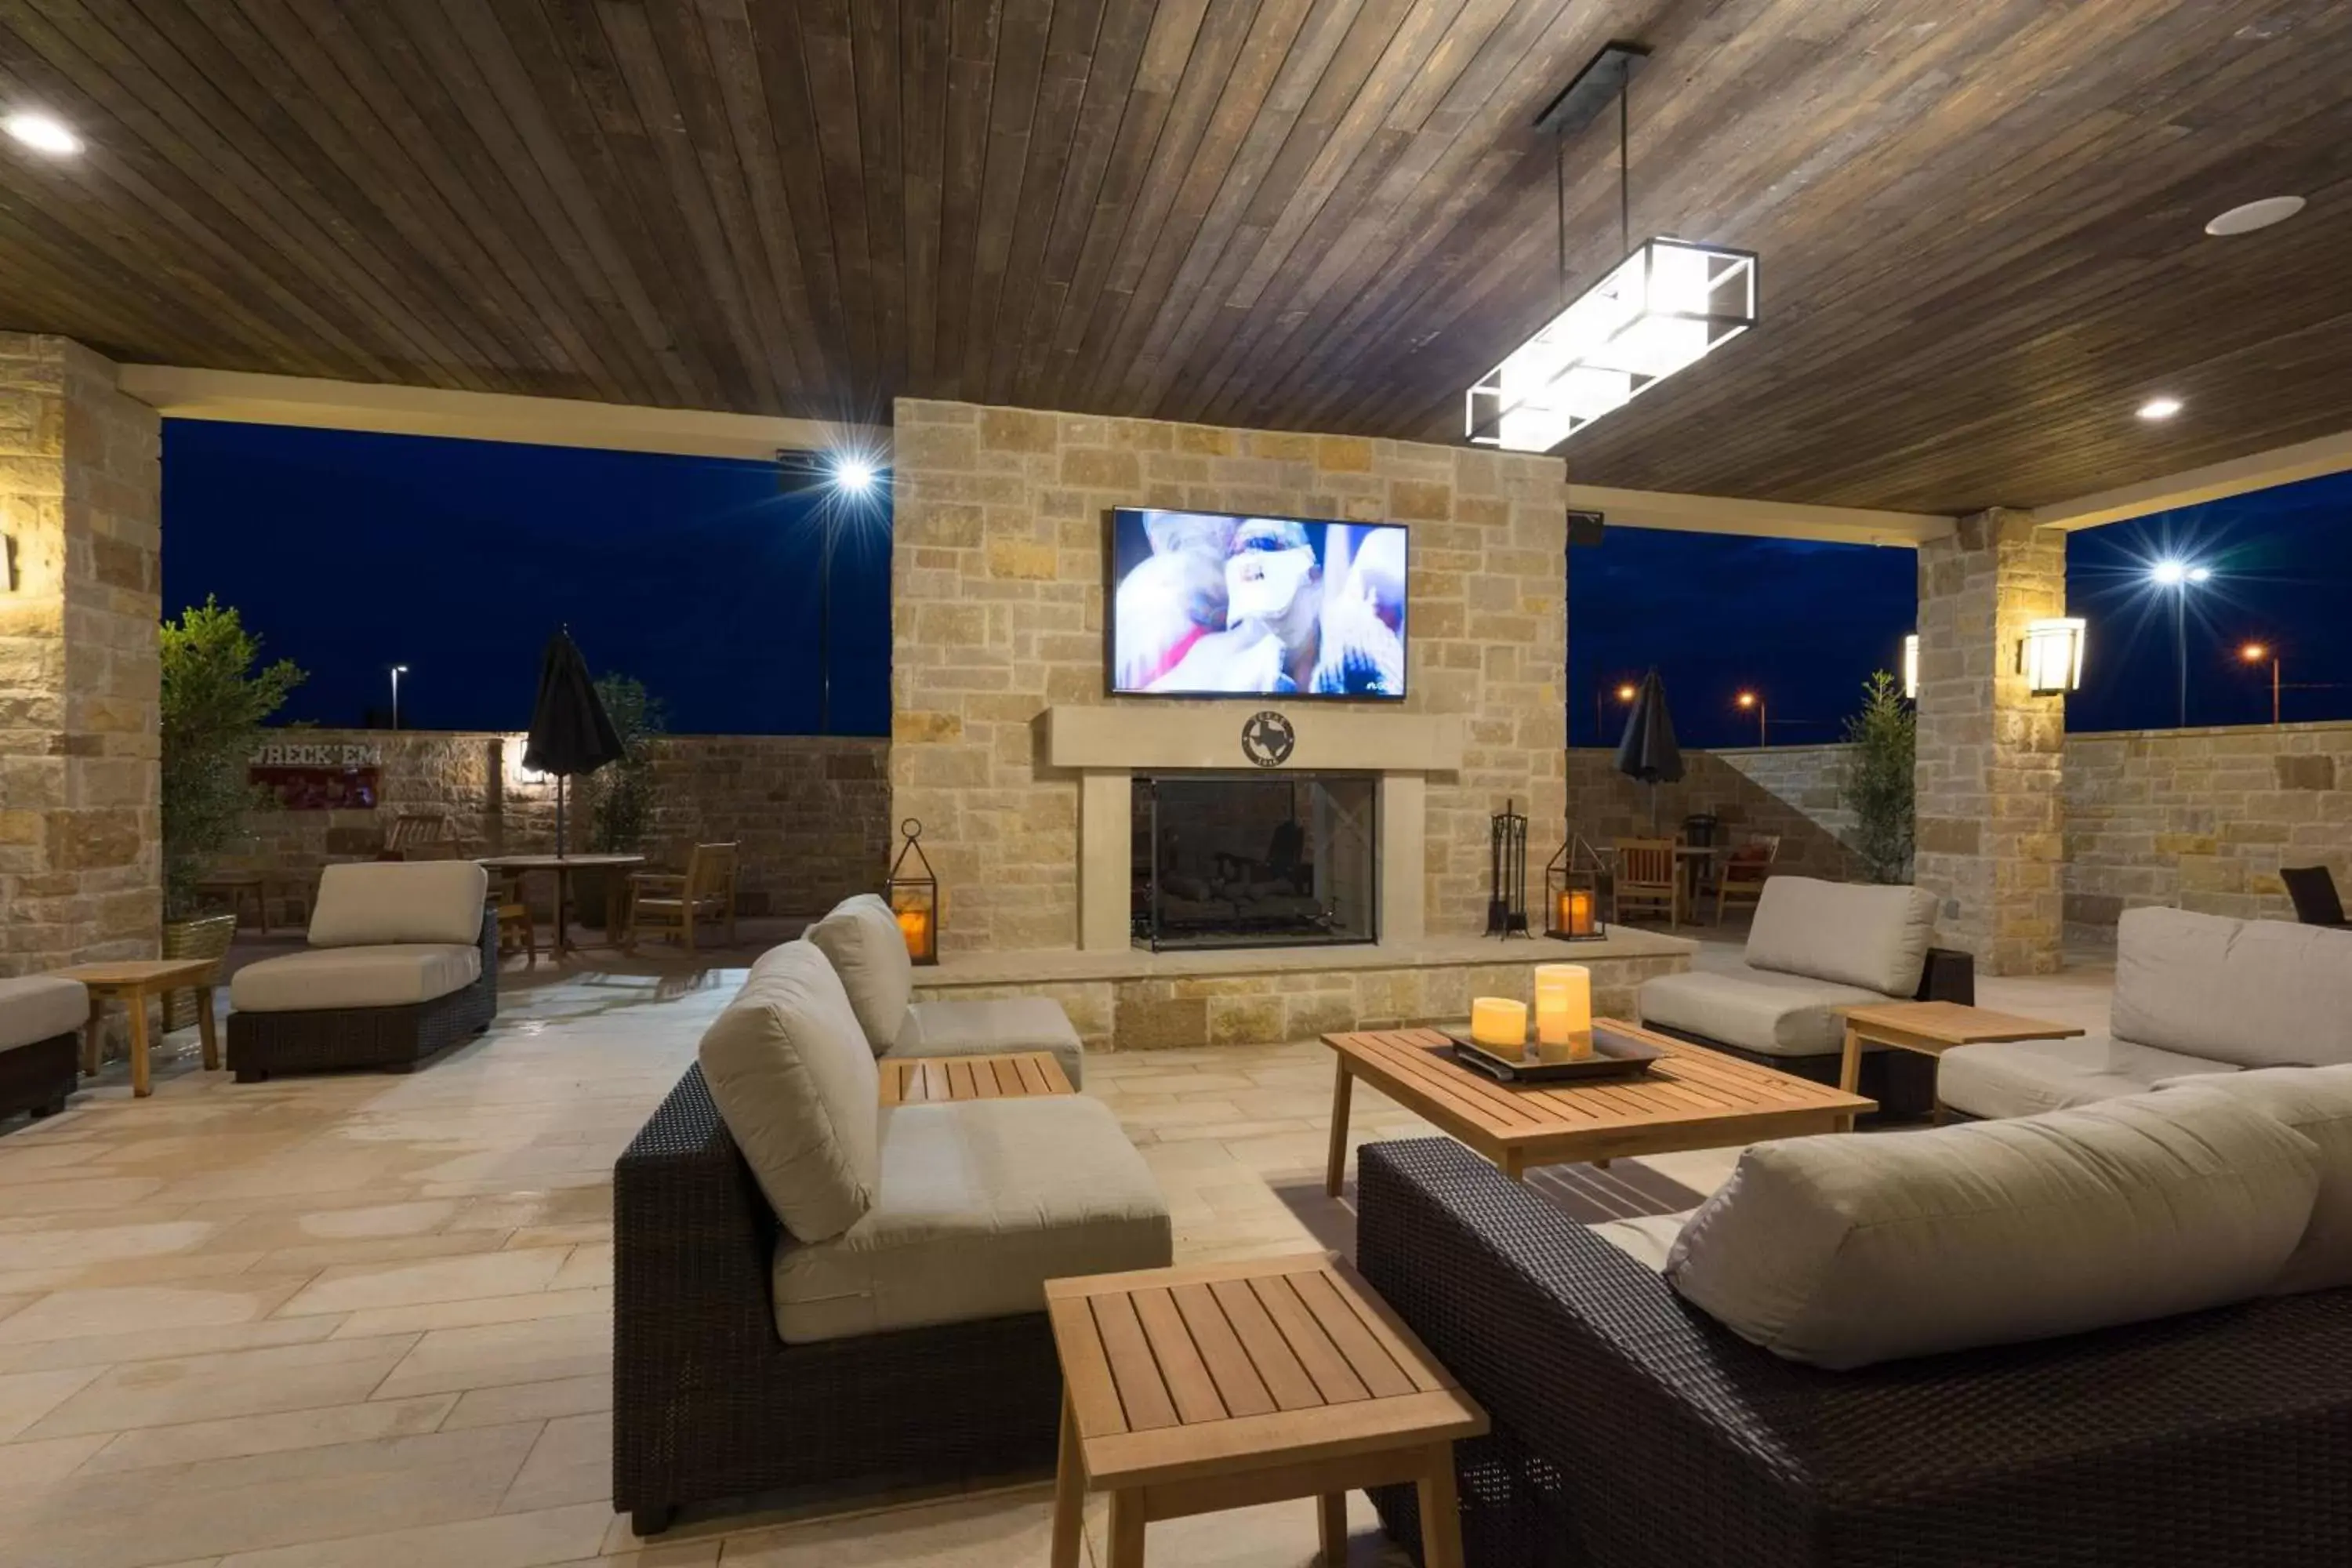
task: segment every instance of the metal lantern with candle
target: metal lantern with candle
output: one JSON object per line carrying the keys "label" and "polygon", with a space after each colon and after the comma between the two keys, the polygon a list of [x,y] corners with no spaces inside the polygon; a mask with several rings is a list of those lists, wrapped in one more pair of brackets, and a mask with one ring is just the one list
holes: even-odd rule
{"label": "metal lantern with candle", "polygon": [[[1591,941],[1604,939],[1607,928],[1599,916],[1599,858],[1580,836],[1572,836],[1549,860],[1545,870],[1546,936],[1560,941]],[[1580,849],[1590,863],[1589,868],[1578,866]]]}
{"label": "metal lantern with candle", "polygon": [[[937,964],[940,920],[940,890],[938,879],[919,843],[923,825],[911,816],[900,824],[903,842],[886,882],[885,896],[906,942],[911,962],[919,965]],[[910,871],[907,863],[911,855],[915,868]]]}

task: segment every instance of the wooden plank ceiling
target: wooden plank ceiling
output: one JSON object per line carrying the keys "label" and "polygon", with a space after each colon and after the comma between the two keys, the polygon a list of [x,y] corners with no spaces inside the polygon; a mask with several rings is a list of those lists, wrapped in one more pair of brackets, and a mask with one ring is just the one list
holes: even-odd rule
{"label": "wooden plank ceiling", "polygon": [[[1601,484],[1932,510],[2035,504],[2352,426],[2352,7],[2325,0],[0,0],[0,109],[47,109],[88,138],[85,156],[54,161],[0,142],[0,325],[68,333],[128,360],[671,405],[870,420],[900,393],[1260,426],[1458,439],[1461,390],[1558,306],[1553,149],[1528,122],[1603,40],[1630,37],[1656,51],[1632,97],[1633,225],[1761,251],[1765,326],[1568,444],[1572,478]],[[1569,278],[1580,289],[1619,255],[1612,117],[1568,146]],[[2284,192],[2313,204],[2286,226],[2231,241],[2200,232],[2221,207]],[[2157,390],[2186,398],[2189,411],[2160,427],[2131,416]]]}

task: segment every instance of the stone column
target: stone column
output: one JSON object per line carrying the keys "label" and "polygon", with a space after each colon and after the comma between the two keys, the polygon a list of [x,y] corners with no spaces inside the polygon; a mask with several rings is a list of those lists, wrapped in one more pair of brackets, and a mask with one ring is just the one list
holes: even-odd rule
{"label": "stone column", "polygon": [[0,974],[23,974],[79,961],[155,956],[160,945],[161,881],[159,780],[160,418],[152,409],[116,391],[114,364],[62,337],[0,332]]}
{"label": "stone column", "polygon": [[2049,973],[2061,964],[2063,699],[2031,696],[2018,668],[2018,649],[2028,621],[2064,614],[2064,535],[2035,527],[2029,513],[1995,510],[1963,518],[1954,535],[1922,546],[1918,572],[1920,657],[1915,881],[1939,899],[1937,941],[1974,953],[1980,972],[1991,974]]}

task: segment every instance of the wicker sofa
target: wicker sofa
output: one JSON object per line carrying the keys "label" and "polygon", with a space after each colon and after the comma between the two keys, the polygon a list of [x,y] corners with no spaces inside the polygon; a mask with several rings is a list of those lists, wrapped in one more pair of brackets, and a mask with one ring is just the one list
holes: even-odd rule
{"label": "wicker sofa", "polygon": [[[1485,1568],[1684,1568],[1698,1563],[1961,1568],[2126,1563],[2147,1568],[2352,1563],[2352,1289],[2269,1297],[2131,1326],[1835,1372],[1787,1361],[1750,1343],[1680,1297],[1660,1275],[1449,1141],[1370,1145],[1361,1153],[1358,1258],[1364,1276],[1493,1416],[1493,1434],[1458,1454],[1467,1560]],[[1411,1488],[1374,1493],[1391,1534],[1420,1539]]]}
{"label": "wicker sofa", "polygon": [[38,1118],[62,1110],[79,1079],[77,1039],[89,1015],[87,988],[76,981],[39,975],[0,980],[0,1118],[25,1110]]}
{"label": "wicker sofa", "polygon": [[[1773,876],[1759,900],[1742,963],[1731,969],[1696,970],[1647,980],[1639,992],[1640,1019],[1646,1026],[1814,1081],[1837,1082],[1843,1047],[1842,1006],[1908,999],[1974,1003],[1973,959],[1967,953],[1931,946],[1934,899],[1912,887],[1837,883],[1794,876]],[[1861,1090],[1892,1116],[1923,1116],[1934,1106],[1936,1063],[1914,1053],[1873,1048],[1863,1058]]]}
{"label": "wicker sofa", "polygon": [[837,975],[810,941],[766,953],[701,1042],[699,1058],[615,1163],[614,1499],[641,1536],[660,1533],[680,1508],[805,1487],[839,1494],[1041,1470],[1054,1462],[1061,1379],[1042,1292],[1045,1278],[1164,1266],[1173,1243],[1164,1199],[1108,1107],[1083,1095],[880,1106],[877,1061]]}
{"label": "wicker sofa", "polygon": [[274,1074],[367,1068],[408,1071],[486,1029],[497,1013],[498,925],[483,869],[468,861],[342,863],[325,868],[313,908],[306,951],[247,965],[231,979],[226,1062],[239,1083],[259,1082]]}

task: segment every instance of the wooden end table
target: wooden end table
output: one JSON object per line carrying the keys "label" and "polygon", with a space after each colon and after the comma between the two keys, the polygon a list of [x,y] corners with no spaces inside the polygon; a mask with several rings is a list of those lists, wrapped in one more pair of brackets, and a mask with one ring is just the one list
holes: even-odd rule
{"label": "wooden end table", "polygon": [[1065,1096],[1076,1093],[1058,1060],[1049,1052],[1039,1051],[957,1058],[884,1059],[877,1064],[880,1069],[879,1102],[884,1105],[1008,1098]]}
{"label": "wooden end table", "polygon": [[1345,1563],[1345,1494],[1361,1488],[1410,1482],[1418,1486],[1426,1568],[1460,1568],[1462,1560],[1453,1443],[1487,1431],[1487,1416],[1370,1289],[1322,1254],[1052,1280],[1045,1288],[1065,1384],[1051,1561],[1054,1568],[1077,1568],[1085,1493],[1110,1493],[1110,1568],[1141,1568],[1148,1522],[1308,1497],[1318,1498],[1324,1562]]}
{"label": "wooden end table", "polygon": [[1661,1048],[1667,1056],[1644,1074],[1557,1085],[1508,1086],[1454,1061],[1445,1036],[1429,1028],[1325,1034],[1322,1041],[1335,1052],[1336,1076],[1326,1192],[1336,1197],[1342,1191],[1352,1083],[1359,1077],[1484,1156],[1516,1181],[1530,1167],[1742,1144],[1763,1139],[1850,1130],[1856,1116],[1876,1109],[1874,1100],[1783,1073],[1621,1021],[1601,1018],[1598,1023]]}
{"label": "wooden end table", "polygon": [[2084,1028],[1948,1001],[1874,1003],[1841,1009],[1845,1024],[1839,1082],[1849,1092],[1857,1086],[1863,1047],[1879,1045],[1934,1056],[1958,1045],[2080,1037],[2088,1032]]}
{"label": "wooden end table", "polygon": [[58,977],[80,982],[89,992],[90,1012],[84,1027],[82,1071],[87,1075],[99,1071],[99,1026],[103,1001],[110,996],[122,1000],[128,1015],[131,1041],[130,1059],[134,1097],[147,1097],[152,1091],[146,1005],[148,998],[173,990],[192,989],[197,994],[203,1066],[208,1070],[218,1068],[219,1060],[213,998],[217,958],[192,960],[130,961],[83,964],[54,972]]}

